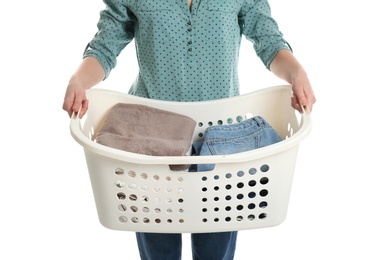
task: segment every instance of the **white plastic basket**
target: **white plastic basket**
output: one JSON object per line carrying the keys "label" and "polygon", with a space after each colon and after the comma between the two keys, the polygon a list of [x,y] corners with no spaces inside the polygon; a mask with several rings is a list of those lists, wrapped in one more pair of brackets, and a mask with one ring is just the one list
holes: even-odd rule
{"label": "white plastic basket", "polygon": [[[308,135],[311,129],[311,122],[309,112],[299,114],[290,107],[291,86],[275,86],[232,98],[198,102],[175,102],[152,100],[107,90],[97,89],[88,90],[89,108],[87,115],[81,120],[74,114],[71,120],[71,134],[76,141],[83,146],[100,223],[109,229],[131,231],[167,233],[185,233],[214,232],[250,229],[274,226],[283,222],[286,218],[296,159],[300,142]],[[109,109],[118,102],[142,104],[187,115],[198,121],[193,140],[200,140],[204,131],[209,125],[238,123],[250,116],[259,115],[266,119],[277,131],[284,140],[276,144],[251,151],[228,155],[214,156],[149,156],[122,151],[99,144],[94,141],[96,134],[103,123]],[[216,164],[214,171],[202,172],[170,171],[169,164],[206,164]]]}

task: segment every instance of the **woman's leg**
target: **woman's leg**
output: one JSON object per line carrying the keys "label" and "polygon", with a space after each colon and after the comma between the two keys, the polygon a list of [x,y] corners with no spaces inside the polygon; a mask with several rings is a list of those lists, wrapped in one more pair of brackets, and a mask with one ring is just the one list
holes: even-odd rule
{"label": "woman's leg", "polygon": [[172,234],[150,233],[145,233],[137,232],[136,235],[140,256],[142,260],[181,260],[182,242],[181,234]]}
{"label": "woman's leg", "polygon": [[234,255],[236,246],[237,231],[232,232],[205,233],[193,234],[191,235],[192,241],[192,251],[194,260],[230,260],[234,259]]}

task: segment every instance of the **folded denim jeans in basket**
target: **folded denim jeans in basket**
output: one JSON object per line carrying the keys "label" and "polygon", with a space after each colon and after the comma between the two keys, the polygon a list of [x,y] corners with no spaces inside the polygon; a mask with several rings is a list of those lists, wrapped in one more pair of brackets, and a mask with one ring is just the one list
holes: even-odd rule
{"label": "folded denim jeans in basket", "polygon": [[[229,125],[221,125],[211,126],[207,128],[204,134],[204,141],[194,142],[192,146],[193,154],[195,156],[224,155],[238,153],[261,148],[282,141],[282,139],[278,133],[263,117],[256,116],[238,123]],[[200,164],[198,165],[191,165],[189,170],[192,172],[212,171],[216,165],[212,164]]]}

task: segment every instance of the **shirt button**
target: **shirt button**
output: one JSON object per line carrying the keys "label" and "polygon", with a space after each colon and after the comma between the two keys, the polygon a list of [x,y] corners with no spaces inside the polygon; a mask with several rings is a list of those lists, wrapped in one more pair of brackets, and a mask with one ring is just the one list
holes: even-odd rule
{"label": "shirt button", "polygon": [[192,50],[192,48],[189,48],[188,51],[191,52]]}
{"label": "shirt button", "polygon": [[191,45],[192,43],[192,41],[188,41],[188,45]]}
{"label": "shirt button", "polygon": [[189,21],[188,20],[187,25],[191,25],[191,21]]}
{"label": "shirt button", "polygon": [[188,30],[186,31],[191,32],[192,30],[192,28],[188,28]]}

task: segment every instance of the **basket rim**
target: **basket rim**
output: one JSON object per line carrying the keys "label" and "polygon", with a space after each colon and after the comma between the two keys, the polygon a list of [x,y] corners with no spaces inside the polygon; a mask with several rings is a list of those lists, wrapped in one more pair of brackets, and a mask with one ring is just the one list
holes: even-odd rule
{"label": "basket rim", "polygon": [[[82,132],[81,121],[79,117],[74,113],[71,118],[70,127],[71,136],[85,149],[106,157],[114,159],[121,160],[138,164],[163,164],[167,165],[184,164],[231,163],[244,162],[268,156],[285,151],[294,147],[300,143],[303,139],[307,137],[311,130],[312,126],[312,122],[310,112],[306,110],[301,115],[300,129],[290,137],[278,143],[267,146],[262,148],[233,154],[225,155],[197,156],[155,156],[140,154],[124,151],[106,146],[92,141]],[[214,100],[200,101],[196,104],[209,103],[216,103],[226,101],[226,99],[243,99],[251,95],[257,95],[261,92],[272,91],[279,89],[291,88],[291,85],[280,85],[261,89],[241,95],[229,98]],[[182,106],[193,105],[194,102],[180,102],[161,100],[156,100],[135,96],[131,96],[132,99],[146,100],[151,105],[155,104],[178,105]],[[87,92],[98,92],[114,95],[129,95],[117,91],[98,88],[93,89],[88,89]]]}

